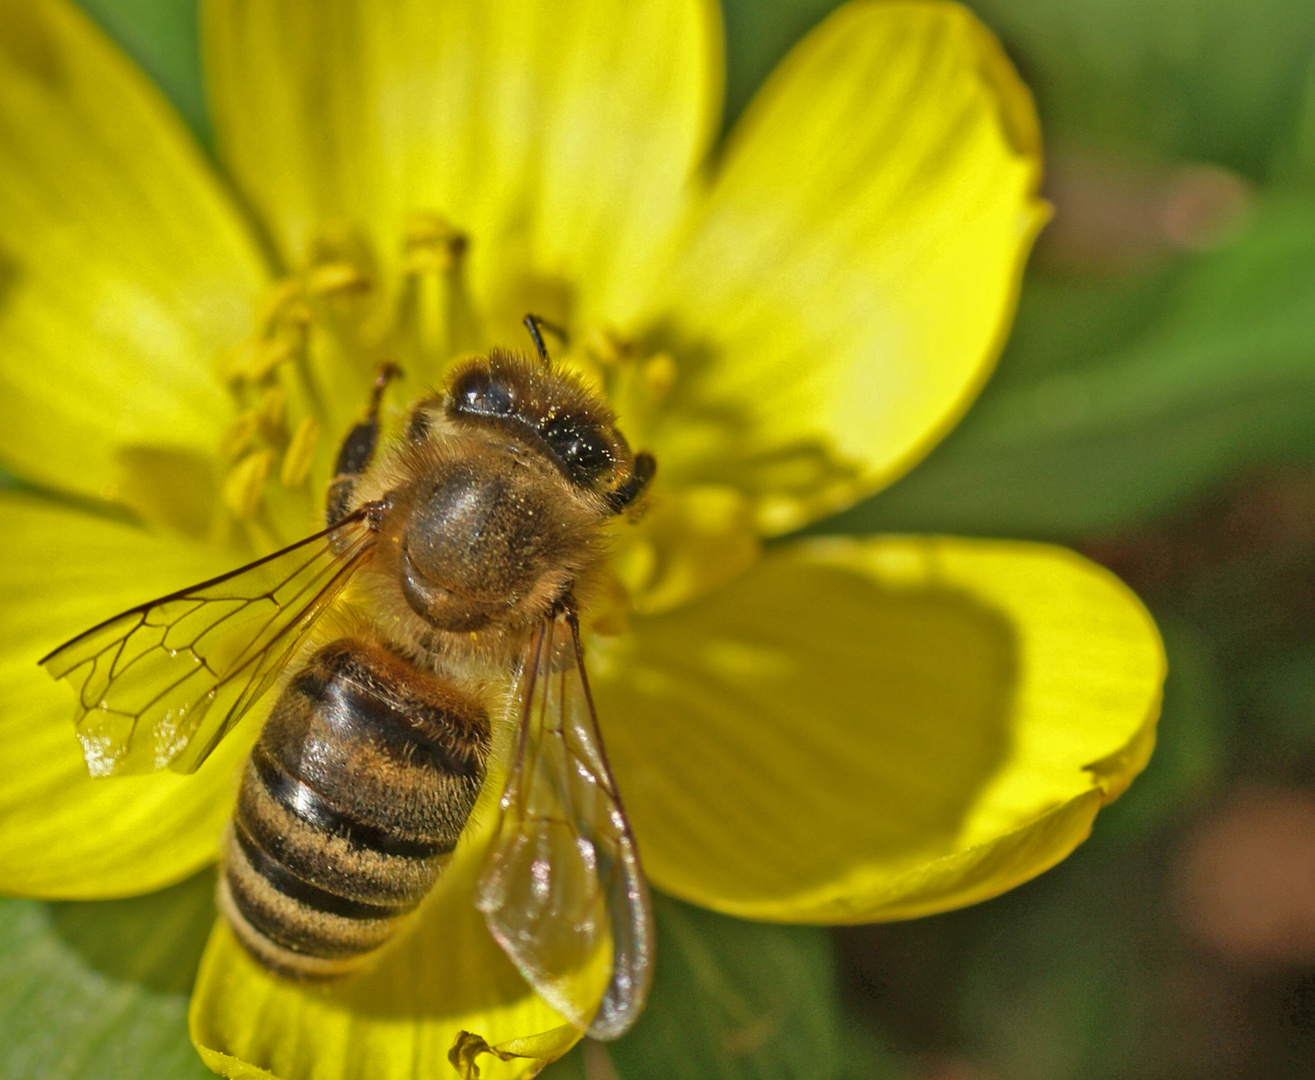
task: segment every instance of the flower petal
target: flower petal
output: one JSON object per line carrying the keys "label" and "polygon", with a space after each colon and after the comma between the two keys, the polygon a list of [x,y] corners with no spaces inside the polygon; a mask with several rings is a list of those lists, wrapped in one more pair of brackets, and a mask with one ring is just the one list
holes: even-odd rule
{"label": "flower petal", "polygon": [[219,353],[246,333],[263,270],[256,248],[185,129],[147,80],[72,5],[60,0],[0,0],[0,257],[0,461],[32,481],[114,499],[119,485],[133,478],[133,462],[119,459],[122,450],[213,454],[232,408],[217,376]]}
{"label": "flower petal", "polygon": [[736,489],[718,485],[693,485],[677,490],[660,490],[637,527],[625,521],[613,537],[612,566],[627,588],[629,608],[645,614],[672,609],[725,584],[747,569],[759,556],[761,548],[748,499]]}
{"label": "flower petal", "polygon": [[257,0],[212,0],[205,24],[209,82],[220,151],[242,189],[267,219],[286,258],[294,265],[306,257],[320,228],[343,222],[366,231],[382,260],[396,257],[407,219],[416,212],[439,213],[472,238],[472,271],[477,294],[509,275],[580,286],[593,300],[635,288],[630,276],[670,231],[683,205],[684,187],[721,121],[720,13],[710,0],[638,0],[620,7],[608,0],[545,3],[538,0],[400,0],[384,5],[317,0],[270,4]]}
{"label": "flower petal", "polygon": [[[194,1043],[209,1067],[225,1076],[328,1080],[450,1080],[473,1063],[484,1080],[506,1080],[534,1075],[546,1061],[566,1053],[583,1032],[562,1030],[563,1018],[537,997],[493,939],[474,903],[475,884],[492,832],[501,785],[491,773],[472,818],[480,825],[464,837],[433,893],[374,965],[349,978],[311,986],[277,977],[250,958],[223,921],[216,927],[201,964],[189,1019]],[[601,998],[607,975],[596,981],[595,1000]],[[502,732],[503,751],[510,734]]]}
{"label": "flower petal", "polygon": [[186,777],[171,773],[120,779],[91,779],[72,727],[73,701],[67,686],[57,684],[36,664],[42,655],[67,638],[130,605],[228,569],[217,554],[29,496],[5,491],[0,499],[0,689],[0,893],[84,899],[145,893],[183,878],[215,858],[219,833],[231,807],[235,762],[245,752],[247,740],[235,735],[198,774]]}
{"label": "flower petal", "polygon": [[590,655],[603,734],[646,868],[655,886],[700,905],[748,918],[812,922],[854,922],[919,916],[998,894],[1056,863],[1086,836],[1098,807],[1121,792],[1150,756],[1164,670],[1161,642],[1146,611],[1113,575],[1064,550],[1035,544],[926,538],[812,541],[774,548],[748,574],[685,609],[634,620],[631,651]]}
{"label": "flower petal", "polygon": [[1046,213],[1036,194],[1040,170],[1038,131],[1030,97],[990,33],[957,3],[886,2],[846,4],[803,41],[771,77],[734,132],[707,201],[655,310],[685,364],[672,392],[669,430],[652,438],[666,475],[732,483],[756,495],[762,528],[776,534],[846,505],[910,468],[957,419],[984,382],[1007,332],[1027,251]]}

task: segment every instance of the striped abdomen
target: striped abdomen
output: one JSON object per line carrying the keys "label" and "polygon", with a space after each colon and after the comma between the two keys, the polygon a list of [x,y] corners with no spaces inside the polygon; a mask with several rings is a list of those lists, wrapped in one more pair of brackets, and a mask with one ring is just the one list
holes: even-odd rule
{"label": "striped abdomen", "polygon": [[416,907],[434,883],[466,823],[483,781],[491,733],[485,709],[469,695],[378,647],[342,639],[320,650],[285,687],[247,761],[225,851],[218,900],[241,942],[265,965],[290,975],[326,977],[345,973],[388,939],[401,917]]}

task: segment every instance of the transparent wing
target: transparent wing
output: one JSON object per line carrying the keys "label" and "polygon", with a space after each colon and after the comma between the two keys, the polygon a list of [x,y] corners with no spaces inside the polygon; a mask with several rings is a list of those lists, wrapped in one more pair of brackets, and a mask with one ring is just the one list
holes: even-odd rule
{"label": "transparent wing", "polygon": [[[522,717],[501,806],[499,825],[478,886],[477,901],[495,938],[541,997],[594,1038],[613,1039],[627,1031],[644,1006],[651,979],[653,927],[648,895],[637,852],[602,748],[574,616],[570,612],[543,622],[521,662],[512,698]],[[596,1012],[596,991],[583,1001],[578,975],[607,956],[611,954],[611,976]]]}
{"label": "transparent wing", "polygon": [[274,681],[320,615],[326,610],[373,547],[375,517],[365,508],[334,527],[230,573],[129,610],[79,635],[39,661],[57,679],[68,681],[78,696],[74,721],[92,775],[145,773],[170,765],[178,771],[193,772]]}

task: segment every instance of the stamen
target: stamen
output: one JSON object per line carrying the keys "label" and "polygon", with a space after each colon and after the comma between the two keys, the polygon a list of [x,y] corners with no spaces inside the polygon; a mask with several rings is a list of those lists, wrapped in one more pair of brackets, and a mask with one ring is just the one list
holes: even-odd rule
{"label": "stamen", "polygon": [[233,467],[225,478],[222,487],[222,498],[225,505],[238,520],[248,521],[254,518],[262,503],[265,485],[274,456],[270,450],[262,449],[249,454]]}
{"label": "stamen", "polygon": [[255,410],[247,410],[240,414],[224,434],[221,440],[221,453],[227,458],[233,459],[242,455],[249,449],[257,428],[258,420]]}
{"label": "stamen", "polygon": [[465,258],[469,245],[468,238],[438,214],[415,214],[408,220],[402,243],[403,282],[399,291],[390,339],[395,343],[393,351],[406,367],[416,372],[431,371],[437,373],[451,357],[478,344],[477,319],[465,285]]}
{"label": "stamen", "polygon": [[368,290],[371,283],[366,274],[359,268],[353,264],[344,260],[338,260],[313,266],[306,274],[306,289],[308,294],[315,297],[346,293],[358,293]]}
{"label": "stamen", "polygon": [[614,364],[633,355],[633,345],[623,339],[609,328],[595,325],[586,332],[583,339],[584,348],[599,362],[605,364]]}
{"label": "stamen", "polygon": [[280,472],[280,480],[284,487],[295,488],[305,483],[309,474],[320,432],[320,422],[312,416],[308,416],[301,421],[293,435],[284,456]]}
{"label": "stamen", "polygon": [[663,351],[648,353],[640,342],[625,337],[606,325],[595,325],[585,329],[580,338],[584,347],[567,360],[567,365],[581,372],[587,378],[594,377],[623,424],[628,437],[634,445],[642,444],[660,406],[671,390],[678,377],[677,365],[671,355]]}
{"label": "stamen", "polygon": [[[394,358],[421,382],[437,381],[450,358],[483,344],[479,319],[464,285],[464,257],[469,247],[466,236],[437,214],[420,214],[409,220],[402,238],[400,259],[381,266],[367,236],[347,223],[312,237],[308,259],[288,276],[270,285],[257,310],[255,334],[227,356],[224,367],[239,413],[221,438],[220,450],[232,465],[221,484],[221,500],[230,518],[256,547],[266,546],[281,532],[296,533],[314,495],[308,489],[323,425],[344,422],[337,388],[358,383],[358,375]],[[397,373],[389,367],[381,377],[380,388]],[[279,481],[276,488],[269,487],[274,471]]]}
{"label": "stamen", "polygon": [[456,269],[468,246],[468,238],[438,214],[416,214],[408,221],[403,238],[403,268],[409,273],[432,273],[447,274]]}
{"label": "stamen", "polygon": [[262,336],[268,337],[274,334],[280,327],[292,325],[307,326],[311,319],[311,311],[305,300],[302,283],[297,278],[289,277],[280,280],[271,287],[264,300],[260,318]]}
{"label": "stamen", "polygon": [[652,401],[659,401],[666,397],[675,381],[677,373],[675,362],[670,353],[658,352],[644,361],[640,372],[645,391]]}
{"label": "stamen", "polygon": [[258,341],[246,343],[233,353],[225,373],[232,382],[260,383],[268,379],[280,365],[303,354],[306,346],[306,335],[305,328],[297,326],[280,327],[276,336]]}
{"label": "stamen", "polygon": [[282,442],[286,436],[285,419],[287,404],[287,397],[282,387],[277,385],[267,387],[255,410],[261,434],[267,441],[277,443]]}

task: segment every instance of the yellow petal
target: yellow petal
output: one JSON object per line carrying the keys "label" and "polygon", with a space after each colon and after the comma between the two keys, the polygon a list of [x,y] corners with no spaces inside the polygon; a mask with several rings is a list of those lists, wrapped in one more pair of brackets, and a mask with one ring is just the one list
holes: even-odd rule
{"label": "yellow petal", "polygon": [[1116,796],[1145,764],[1153,742],[1164,663],[1160,639],[1146,611],[1115,577],[1065,550],[1035,544],[917,538],[810,541],[772,549],[748,574],[686,608],[635,620],[629,653],[595,650],[594,685],[604,737],[646,869],[656,887],[701,905],[748,918],[811,922],[850,922],[912,917],[973,902],[1004,891],[1056,863],[1086,836],[1098,807]]}
{"label": "yellow petal", "polygon": [[209,81],[219,147],[239,185],[267,219],[287,260],[304,260],[319,229],[344,223],[373,239],[378,259],[399,260],[406,223],[417,214],[437,213],[471,238],[472,281],[481,296],[495,280],[532,292],[580,285],[586,304],[634,287],[632,275],[669,233],[683,205],[684,186],[721,119],[720,15],[711,0],[639,0],[619,6],[609,0],[404,0],[366,6],[350,0],[300,0],[272,5],[259,0],[211,0],[204,26]]}
{"label": "yellow petal", "polygon": [[0,492],[0,705],[0,892],[44,897],[95,898],[147,892],[185,877],[215,857],[219,833],[230,809],[235,764],[246,748],[240,733],[193,777],[168,773],[122,779],[91,779],[73,730],[74,702],[67,686],[57,684],[36,664],[40,657],[64,640],[131,605],[231,568],[216,554],[28,496]]}
{"label": "yellow petal", "polygon": [[501,1044],[489,1045],[482,1037],[469,1032],[461,1032],[449,1053],[449,1060],[463,1080],[478,1080],[482,1074],[479,1059],[485,1055],[491,1055],[499,1060],[530,1059],[531,1066],[536,1070],[560,1057],[579,1041],[579,1031],[568,1024],[555,1029],[524,1038],[513,1039]]}
{"label": "yellow petal", "polygon": [[220,353],[248,331],[252,302],[263,273],[255,246],[181,123],[156,91],[74,6],[61,0],[0,0],[0,252],[0,461],[31,481],[112,498],[134,477],[132,463],[120,454],[160,448],[213,454],[232,408],[217,375]]}
{"label": "yellow petal", "polygon": [[734,132],[711,191],[656,312],[670,312],[667,331],[687,359],[672,392],[669,425],[651,440],[667,477],[726,481],[755,494],[762,528],[780,533],[847,504],[910,468],[958,418],[984,381],[1008,330],[1026,252],[1046,213],[1036,194],[1040,170],[1038,135],[1031,99],[991,35],[958,4],[864,2],[845,5],[802,42],[771,77]]}
{"label": "yellow petal", "polygon": [[[308,985],[277,978],[251,959],[223,922],[216,927],[203,958],[189,1016],[193,1042],[209,1067],[227,1077],[276,1077],[280,1080],[454,1080],[454,1069],[477,1067],[483,1080],[505,1080],[532,1076],[550,1059],[565,1053],[582,1035],[533,993],[489,933],[474,900],[475,884],[491,835],[501,783],[492,770],[472,819],[478,824],[462,841],[432,894],[372,967],[340,981]],[[596,985],[596,999],[601,997],[605,977]],[[509,732],[499,733],[504,753]]]}
{"label": "yellow petal", "polygon": [[693,485],[676,491],[660,487],[653,495],[653,504],[637,527],[623,522],[614,537],[611,565],[627,588],[629,606],[637,612],[650,613],[671,609],[728,582],[748,568],[758,557],[761,547],[748,499],[736,489],[719,485]]}

